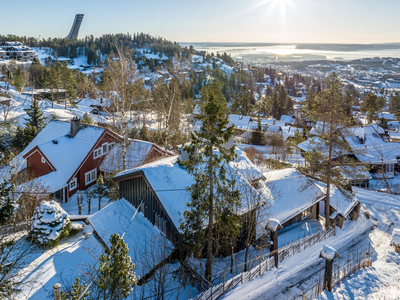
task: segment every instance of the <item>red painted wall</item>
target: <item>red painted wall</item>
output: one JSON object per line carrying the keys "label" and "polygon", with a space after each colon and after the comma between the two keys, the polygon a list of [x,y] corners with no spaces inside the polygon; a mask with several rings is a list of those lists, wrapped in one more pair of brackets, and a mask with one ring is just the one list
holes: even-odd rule
{"label": "red painted wall", "polygon": [[113,142],[116,143],[121,142],[106,131],[100,138],[99,140],[91,150],[89,154],[84,162],[78,170],[78,172],[74,175],[72,179],[77,177],[77,183],[78,187],[75,189],[69,192],[69,197],[79,190],[85,190],[96,183],[95,181],[91,183],[86,186],[85,183],[85,173],[89,172],[95,168],[97,169],[97,178],[100,174],[99,167],[106,155],[103,155],[95,159],[93,154],[94,150],[100,148],[105,143],[109,143]]}
{"label": "red painted wall", "polygon": [[46,159],[46,163],[42,163],[41,160],[42,156],[40,152],[36,150],[36,152],[27,158],[27,165],[28,169],[31,174],[35,178],[46,175],[47,174],[53,171],[52,167],[49,164]]}

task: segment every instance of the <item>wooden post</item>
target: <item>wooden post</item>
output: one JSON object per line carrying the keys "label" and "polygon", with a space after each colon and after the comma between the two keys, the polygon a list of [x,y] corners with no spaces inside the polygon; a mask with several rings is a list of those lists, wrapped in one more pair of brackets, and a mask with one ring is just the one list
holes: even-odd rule
{"label": "wooden post", "polygon": [[313,290],[314,289],[311,289],[310,300],[312,300]]}
{"label": "wooden post", "polygon": [[324,246],[322,250],[321,249],[320,257],[324,258],[326,263],[325,265],[324,280],[324,291],[326,288],[330,292],[332,292],[332,286],[333,280],[332,276],[333,270],[333,265],[334,259],[339,257],[337,251],[333,248],[329,246]]}
{"label": "wooden post", "polygon": [[243,284],[243,272],[241,272],[241,284]]}
{"label": "wooden post", "polygon": [[287,300],[289,300],[289,287],[285,288],[287,289]]}
{"label": "wooden post", "polygon": [[302,296],[303,296],[302,299],[305,300],[305,293],[303,289]]}
{"label": "wooden post", "polygon": [[259,260],[259,276],[263,275],[262,274],[261,269],[261,257]]}
{"label": "wooden post", "polygon": [[231,275],[232,273],[231,279],[233,276],[233,268],[234,260],[233,256],[234,257],[233,255],[234,251],[234,247],[231,247]]}
{"label": "wooden post", "polygon": [[225,292],[225,270],[223,273],[223,295]]}
{"label": "wooden post", "polygon": [[188,295],[188,299],[190,299],[190,293],[191,291],[189,287]]}
{"label": "wooden post", "polygon": [[61,294],[60,287],[61,289],[61,284],[57,283],[53,286],[54,294],[54,300],[61,300]]}
{"label": "wooden post", "polygon": [[284,229],[278,220],[270,219],[267,224],[265,228],[271,232],[271,238],[272,242],[271,249],[271,257],[272,255],[275,259],[275,267],[278,268],[278,248],[279,250],[278,241],[278,231],[282,229]]}

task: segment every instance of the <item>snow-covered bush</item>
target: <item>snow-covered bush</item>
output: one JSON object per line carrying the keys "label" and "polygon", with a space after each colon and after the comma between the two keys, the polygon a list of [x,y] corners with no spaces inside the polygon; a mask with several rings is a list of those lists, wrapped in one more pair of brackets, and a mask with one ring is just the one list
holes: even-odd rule
{"label": "snow-covered bush", "polygon": [[61,207],[56,201],[52,200],[53,201],[42,201],[39,206],[35,210],[33,217],[33,221],[31,227],[30,235],[32,240],[37,243],[41,245],[45,245],[54,246],[58,245],[60,239],[69,235],[71,228],[71,224],[69,216]]}

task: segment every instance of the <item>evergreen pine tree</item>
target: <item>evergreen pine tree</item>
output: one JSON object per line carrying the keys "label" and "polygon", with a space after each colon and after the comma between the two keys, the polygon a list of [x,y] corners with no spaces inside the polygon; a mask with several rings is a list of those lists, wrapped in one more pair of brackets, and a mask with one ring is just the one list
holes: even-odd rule
{"label": "evergreen pine tree", "polygon": [[261,118],[259,118],[257,124],[257,128],[252,131],[251,142],[251,144],[256,145],[263,145],[265,142],[265,138],[261,123]]}
{"label": "evergreen pine tree", "polygon": [[12,219],[13,218],[16,207],[16,205],[13,200],[14,185],[11,182],[7,181],[3,181],[0,185],[0,225],[2,225],[6,223]]}
{"label": "evergreen pine tree", "polygon": [[84,124],[93,125],[95,123],[92,117],[86,112],[85,112],[81,121]]}
{"label": "evergreen pine tree", "polygon": [[113,234],[110,238],[110,247],[105,249],[105,253],[100,256],[99,261],[99,278],[97,281],[97,286],[103,299],[108,299],[112,300],[123,299],[129,296],[133,288],[137,283],[138,281],[134,272],[135,264],[133,264],[129,255],[129,250],[123,239],[117,234]]}
{"label": "evergreen pine tree", "polygon": [[16,72],[15,78],[14,81],[14,85],[17,91],[22,92],[25,84],[22,76],[22,72],[20,68],[18,68]]}
{"label": "evergreen pine tree", "polygon": [[34,99],[31,104],[30,108],[29,108],[25,110],[28,116],[28,118],[24,118],[26,127],[25,130],[25,139],[26,143],[27,143],[31,142],[36,135],[41,131],[45,125],[45,122],[43,116],[43,112],[37,100],[35,99]]}
{"label": "evergreen pine tree", "polygon": [[88,299],[88,298],[91,293],[90,291],[85,291],[87,287],[86,283],[83,281],[81,285],[80,281],[80,277],[76,277],[76,279],[72,287],[72,290],[67,292],[61,292],[61,299],[64,300],[83,300]]}
{"label": "evergreen pine tree", "polygon": [[[180,225],[184,232],[183,241],[184,246],[194,255],[200,256],[204,245],[206,245],[207,257],[205,276],[207,280],[211,281],[212,273],[212,266],[214,257],[213,246],[215,230],[226,229],[221,235],[232,236],[238,234],[238,226],[231,226],[239,223],[238,217],[235,213],[239,203],[240,192],[234,188],[235,182],[227,178],[226,165],[235,158],[234,147],[227,149],[223,146],[233,137],[235,131],[234,126],[228,127],[229,119],[224,113],[223,102],[219,101],[212,91],[208,91],[207,99],[202,105],[203,115],[198,117],[202,124],[200,131],[191,133],[192,145],[188,146],[189,160],[184,163],[190,175],[194,176],[194,184],[188,188],[192,198],[188,210],[184,212],[185,222]],[[230,226],[217,225],[223,223],[232,225]],[[196,149],[203,149],[199,154]]]}
{"label": "evergreen pine tree", "polygon": [[26,138],[26,133],[22,127],[21,126],[17,126],[16,131],[13,138],[12,143],[12,147],[19,152],[23,150],[27,145],[28,144]]}

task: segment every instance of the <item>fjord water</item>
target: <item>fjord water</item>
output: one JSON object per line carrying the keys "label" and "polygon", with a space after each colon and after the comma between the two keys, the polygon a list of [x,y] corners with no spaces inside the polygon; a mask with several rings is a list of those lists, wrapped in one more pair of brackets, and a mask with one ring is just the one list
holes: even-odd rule
{"label": "fjord water", "polygon": [[259,43],[255,44],[247,43],[180,43],[185,46],[193,45],[196,50],[202,50],[215,53],[217,52],[222,53],[226,52],[231,55],[234,59],[247,60],[289,60],[293,61],[310,60],[352,60],[364,58],[381,57],[387,57],[400,58],[400,43],[359,45],[351,44],[263,44]]}

